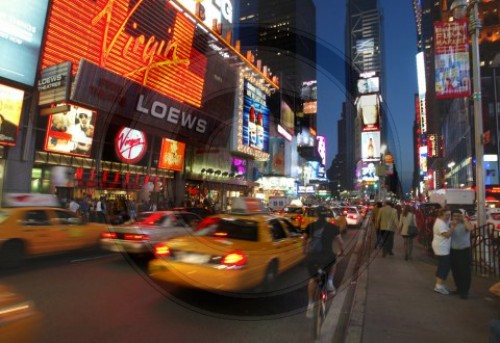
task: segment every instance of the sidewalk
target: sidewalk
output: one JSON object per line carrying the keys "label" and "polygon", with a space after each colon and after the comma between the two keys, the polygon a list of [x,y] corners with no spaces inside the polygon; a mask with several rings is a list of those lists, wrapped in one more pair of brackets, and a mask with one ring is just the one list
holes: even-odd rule
{"label": "sidewalk", "polygon": [[[473,274],[471,291],[468,300],[463,300],[459,296],[438,294],[433,291],[435,279],[436,261],[425,252],[423,247],[415,240],[414,245],[413,259],[404,261],[403,239],[398,235],[395,236],[394,256],[383,257],[380,250],[373,251],[368,261],[361,265],[348,322],[345,342],[354,343],[389,342],[419,343],[448,342],[489,342],[489,320],[500,319],[500,302],[487,289],[498,280],[484,278]],[[447,282],[449,289],[455,289],[453,278],[450,271]]]}

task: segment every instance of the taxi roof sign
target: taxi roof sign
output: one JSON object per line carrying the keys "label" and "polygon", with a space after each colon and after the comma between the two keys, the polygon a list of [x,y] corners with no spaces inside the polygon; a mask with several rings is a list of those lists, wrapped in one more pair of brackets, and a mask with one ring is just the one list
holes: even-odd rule
{"label": "taxi roof sign", "polygon": [[61,204],[56,196],[52,194],[26,193],[5,193],[2,206],[5,207],[61,207]]}
{"label": "taxi roof sign", "polygon": [[257,198],[241,197],[232,197],[231,200],[231,213],[253,214],[264,213],[269,213],[268,209],[265,206],[262,200]]}

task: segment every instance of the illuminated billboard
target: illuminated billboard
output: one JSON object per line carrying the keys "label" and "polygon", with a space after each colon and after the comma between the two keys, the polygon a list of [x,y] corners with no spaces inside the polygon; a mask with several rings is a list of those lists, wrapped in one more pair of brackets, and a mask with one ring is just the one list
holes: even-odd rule
{"label": "illuminated billboard", "polygon": [[[175,100],[200,107],[203,92],[205,73],[207,65],[207,58],[203,53],[206,49],[206,35],[195,23],[182,13],[172,1],[118,0],[77,1],[67,0],[53,0],[42,60],[42,69],[66,61],[71,61],[75,75],[81,58]],[[120,93],[123,89],[111,89],[115,93]]]}
{"label": "illuminated billboard", "polygon": [[286,129],[293,131],[295,126],[295,113],[285,100],[281,100],[281,115],[280,122],[282,126]]}
{"label": "illuminated billboard", "polygon": [[38,63],[39,55],[43,34],[48,4],[48,0],[20,0],[14,1],[4,0],[0,0],[0,77],[4,78],[30,86],[34,85]]}
{"label": "illuminated billboard", "polygon": [[277,137],[270,140],[271,149],[270,147],[270,173],[274,175],[285,175],[285,141],[283,138]]}
{"label": "illuminated billboard", "polygon": [[233,1],[229,0],[202,1],[196,0],[175,0],[175,2],[179,3],[207,26],[221,34],[224,34],[230,30],[233,22],[233,18],[234,14],[233,9]]}
{"label": "illuminated billboard", "polygon": [[244,82],[243,121],[243,134],[242,141],[243,145],[262,151],[268,152],[269,148],[269,117],[270,111],[267,105],[267,95],[258,87],[246,80]]}
{"label": "illuminated billboard", "polygon": [[371,77],[371,78],[364,79],[366,78],[360,79],[358,79],[357,85],[358,93],[361,94],[378,93],[380,89],[379,86],[379,77]]}
{"label": "illuminated billboard", "polygon": [[356,40],[356,50],[358,54],[374,54],[375,44],[374,38],[363,38],[361,39]]}
{"label": "illuminated billboard", "polygon": [[425,96],[426,92],[426,86],[425,65],[424,54],[423,52],[419,52],[416,56],[417,77],[418,83],[418,95],[421,97]]}
{"label": "illuminated billboard", "polygon": [[376,162],[359,161],[356,168],[356,177],[359,183],[360,182],[375,182],[379,180],[379,178],[377,175],[377,168],[376,166],[377,162]]}
{"label": "illuminated billboard", "polygon": [[372,132],[361,132],[361,146],[362,160],[367,161],[376,161],[380,159],[380,153],[381,155],[380,147],[381,143],[380,142],[380,131],[376,131]]}
{"label": "illuminated billboard", "polygon": [[304,101],[317,101],[317,81],[313,80],[314,81],[307,81],[302,83],[301,94],[301,99]]}
{"label": "illuminated billboard", "polygon": [[317,147],[318,153],[321,159],[321,163],[323,166],[326,165],[326,137],[324,136],[318,136],[316,137],[317,141]]}
{"label": "illuminated billboard", "polygon": [[364,95],[359,97],[356,104],[357,108],[357,112],[362,120],[362,131],[375,131],[379,130],[379,111],[380,107],[378,95],[376,93],[371,95]]}
{"label": "illuminated billboard", "polygon": [[141,131],[126,127],[122,127],[118,132],[115,138],[115,151],[118,158],[121,162],[133,164],[141,160],[144,156],[147,150],[147,146],[146,135]]}
{"label": "illuminated billboard", "polygon": [[316,114],[317,112],[317,101],[310,101],[308,102],[304,102],[303,107],[303,113],[306,114]]}
{"label": "illuminated billboard", "polygon": [[22,110],[24,95],[24,91],[0,84],[0,145],[14,146],[16,143],[17,134]]}
{"label": "illuminated billboard", "polygon": [[427,171],[427,146],[423,146],[419,147],[419,162],[420,172],[422,173],[426,173]]}
{"label": "illuminated billboard", "polygon": [[159,160],[158,164],[158,168],[171,170],[178,171],[182,171],[184,164],[185,148],[185,144],[171,139],[163,138],[161,148]]}
{"label": "illuminated billboard", "polygon": [[91,110],[71,105],[69,111],[51,115],[49,119],[48,124],[45,142],[45,151],[89,157],[91,154],[91,149],[94,135],[94,131],[96,120],[95,112]]}

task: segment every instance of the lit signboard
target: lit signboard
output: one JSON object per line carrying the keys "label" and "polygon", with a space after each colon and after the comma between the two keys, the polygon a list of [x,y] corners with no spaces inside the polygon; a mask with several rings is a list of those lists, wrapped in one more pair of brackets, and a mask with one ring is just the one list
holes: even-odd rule
{"label": "lit signboard", "polygon": [[321,159],[321,163],[323,166],[326,165],[326,137],[322,136],[318,136],[316,137],[317,141],[317,147],[318,153]]}
{"label": "lit signboard", "polygon": [[283,138],[272,138],[270,141],[271,146],[270,153],[270,173],[276,175],[284,175],[285,171],[285,142]]}
{"label": "lit signboard", "polygon": [[283,127],[287,129],[289,129],[293,131],[295,126],[295,113],[287,103],[286,101],[282,100],[281,101],[281,115],[280,122]]}
{"label": "lit signboard", "polygon": [[317,81],[313,80],[314,81],[307,81],[302,83],[301,94],[301,99],[304,101],[317,101]]}
{"label": "lit signboard", "polygon": [[425,98],[420,98],[419,101],[420,106],[419,107],[420,121],[420,125],[421,133],[424,134],[427,132],[426,110],[426,102]]}
{"label": "lit signboard", "polygon": [[158,164],[158,168],[171,170],[178,171],[182,171],[184,164],[185,148],[185,144],[171,139],[163,138],[161,148],[159,160]]}
{"label": "lit signboard", "polygon": [[375,47],[375,43],[374,38],[362,38],[364,39],[360,39],[356,40],[356,50],[358,54],[373,54]]}
{"label": "lit signboard", "polygon": [[428,134],[427,136],[428,158],[435,157],[439,157],[440,144],[439,143],[439,135],[435,134]]}
{"label": "lit signboard", "polygon": [[14,146],[16,143],[17,134],[22,110],[24,95],[24,91],[0,84],[0,145],[5,145]]}
{"label": "lit signboard", "polygon": [[305,102],[303,105],[303,113],[306,114],[313,114],[317,113],[317,101],[312,101],[308,102]]}
{"label": "lit signboard", "polygon": [[379,92],[379,77],[370,77],[372,78],[362,79],[358,79],[357,85],[358,93],[360,94],[364,94],[375,93]]}
{"label": "lit signboard", "polygon": [[194,15],[208,27],[212,29],[215,23],[221,24],[223,33],[225,28],[229,28],[233,21],[233,1],[229,0],[212,0],[208,1],[190,0],[175,0]]}
{"label": "lit signboard", "polygon": [[135,163],[141,160],[147,150],[146,135],[141,131],[125,127],[122,127],[118,132],[115,138],[115,150],[119,160],[125,163]]}
{"label": "lit signboard", "polygon": [[418,92],[420,97],[421,97],[425,96],[426,92],[426,84],[425,71],[424,54],[423,52],[419,52],[416,56],[417,77],[418,83]]}
{"label": "lit signboard", "polygon": [[[207,60],[203,52],[206,47],[206,40],[194,22],[175,7],[173,2],[136,0],[110,0],[88,1],[54,0],[52,4],[42,61],[42,69],[64,61],[70,61],[75,75],[81,59],[86,60],[173,99],[200,107],[202,97]],[[122,89],[113,89],[114,93],[120,93]],[[72,16],[78,20],[69,20]]]}
{"label": "lit signboard", "polygon": [[379,177],[377,175],[377,171],[376,162],[373,162],[359,161],[357,165],[356,171],[356,175],[358,182],[374,182],[378,181]]}
{"label": "lit signboard", "polygon": [[4,78],[30,86],[34,85],[44,27],[48,4],[48,0],[20,0],[14,1],[0,0],[0,34],[0,77]]}
{"label": "lit signboard", "polygon": [[362,131],[375,131],[379,130],[379,100],[378,95],[374,94],[370,95],[364,95],[359,97],[357,101],[357,114],[361,117],[363,125]]}
{"label": "lit signboard", "polygon": [[283,137],[289,141],[292,141],[293,137],[287,130],[280,125],[278,123],[277,128],[277,132]]}
{"label": "lit signboard", "polygon": [[243,145],[262,151],[268,151],[269,139],[269,109],[267,106],[267,95],[260,89],[245,79],[244,84],[243,119],[243,134],[242,141]]}
{"label": "lit signboard", "polygon": [[375,161],[380,159],[380,131],[376,131],[372,132],[361,132],[361,146],[362,160],[369,161]]}
{"label": "lit signboard", "polygon": [[71,105],[69,111],[51,115],[49,119],[48,124],[45,142],[45,150],[53,152],[89,157],[91,154],[91,149],[93,140],[96,117],[95,113],[91,110]]}
{"label": "lit signboard", "polygon": [[302,127],[302,131],[297,134],[297,143],[298,147],[314,147],[315,141],[315,135],[311,132],[309,128],[305,127]]}
{"label": "lit signboard", "polygon": [[427,171],[427,146],[421,146],[419,149],[419,160],[420,172],[422,173],[426,173]]}

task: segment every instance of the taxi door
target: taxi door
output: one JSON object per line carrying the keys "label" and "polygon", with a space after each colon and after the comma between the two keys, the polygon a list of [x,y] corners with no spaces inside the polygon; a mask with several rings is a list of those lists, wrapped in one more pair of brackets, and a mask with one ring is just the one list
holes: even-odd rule
{"label": "taxi door", "polygon": [[92,243],[96,244],[98,237],[94,237],[90,243],[89,240],[89,236],[87,232],[85,232],[85,226],[80,218],[70,211],[61,209],[55,209],[51,211],[51,220],[54,226],[54,235],[58,238],[62,250],[72,250],[84,247],[89,245]]}
{"label": "taxi door", "polygon": [[28,249],[29,253],[34,255],[50,253],[60,250],[60,241],[54,233],[54,229],[51,224],[49,215],[46,209],[28,209],[23,211],[19,219],[19,233],[28,243]]}
{"label": "taxi door", "polygon": [[294,240],[290,238],[282,225],[280,220],[277,218],[269,221],[269,228],[271,231],[272,242],[273,248],[273,252],[277,254],[279,259],[280,272],[289,269],[295,262],[293,258],[294,256],[294,252],[296,249],[296,245],[294,245]]}

